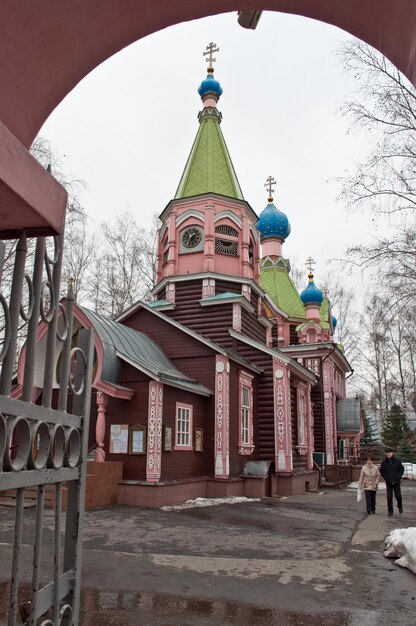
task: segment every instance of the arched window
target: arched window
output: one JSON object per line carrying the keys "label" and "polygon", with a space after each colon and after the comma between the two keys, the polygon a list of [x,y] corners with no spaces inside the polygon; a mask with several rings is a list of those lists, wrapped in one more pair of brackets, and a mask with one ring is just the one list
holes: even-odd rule
{"label": "arched window", "polygon": [[221,254],[232,256],[238,256],[238,231],[232,227],[224,224],[223,224],[216,227],[215,230],[216,237],[215,238],[215,252]]}
{"label": "arched window", "polygon": [[253,241],[250,237],[250,242],[248,252],[249,262],[251,266],[254,266],[254,246]]}
{"label": "arched window", "polygon": [[317,339],[316,338],[316,331],[314,330],[311,330],[307,331],[307,343],[316,343]]}

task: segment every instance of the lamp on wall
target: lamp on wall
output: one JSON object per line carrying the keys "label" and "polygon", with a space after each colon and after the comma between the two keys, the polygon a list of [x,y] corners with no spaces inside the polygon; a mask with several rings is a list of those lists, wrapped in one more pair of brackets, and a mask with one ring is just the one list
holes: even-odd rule
{"label": "lamp on wall", "polygon": [[262,12],[261,10],[245,9],[238,12],[238,22],[242,27],[253,30],[256,29],[258,23],[261,16]]}

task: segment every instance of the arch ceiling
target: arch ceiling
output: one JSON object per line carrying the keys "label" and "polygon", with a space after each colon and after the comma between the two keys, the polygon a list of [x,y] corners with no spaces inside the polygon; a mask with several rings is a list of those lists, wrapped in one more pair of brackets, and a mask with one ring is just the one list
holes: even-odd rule
{"label": "arch ceiling", "polygon": [[[79,0],[47,2],[28,2],[24,0],[2,0],[0,6],[0,119],[27,148],[51,112],[74,86],[94,68],[118,51],[137,40],[158,30],[181,22],[240,9],[242,3],[235,0],[121,0]],[[416,80],[416,1],[408,0],[251,0],[248,5],[254,9],[273,10],[305,16],[337,26],[370,44],[382,52],[415,84]]]}

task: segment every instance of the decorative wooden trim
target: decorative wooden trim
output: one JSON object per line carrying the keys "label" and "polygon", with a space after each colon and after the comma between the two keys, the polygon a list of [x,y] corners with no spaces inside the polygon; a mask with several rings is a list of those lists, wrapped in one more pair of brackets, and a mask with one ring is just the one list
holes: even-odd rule
{"label": "decorative wooden trim", "polygon": [[335,463],[334,444],[334,417],[332,409],[332,403],[331,399],[332,395],[330,370],[331,370],[330,364],[328,360],[322,363],[323,379],[324,415],[325,453],[326,451],[326,464],[331,465]]}
{"label": "decorative wooden trim", "polygon": [[215,387],[215,478],[220,479],[227,479],[229,475],[229,377],[230,367],[228,358],[218,355],[216,356]]}
{"label": "decorative wooden trim", "polygon": [[273,376],[274,398],[275,441],[275,464],[277,472],[285,472],[289,473],[293,471],[292,448],[291,417],[290,400],[289,372],[281,364],[277,359],[273,359]]}
{"label": "decorative wooden trim", "polygon": [[[253,377],[244,372],[240,372],[239,377],[239,421],[239,436],[238,451],[240,455],[248,456],[252,454],[254,450],[254,435],[253,412]],[[249,408],[248,431],[248,441],[243,443],[243,421],[242,406],[243,386],[249,390]]]}
{"label": "decorative wooden trim", "polygon": [[308,424],[307,413],[306,394],[304,388],[298,386],[296,391],[297,401],[297,417],[298,435],[297,448],[299,455],[306,456],[308,449]]}
{"label": "decorative wooden trim", "polygon": [[148,424],[147,450],[146,469],[146,480],[150,482],[159,482],[161,475],[161,460],[162,452],[161,448],[162,440],[162,422],[163,400],[163,386],[160,382],[150,381],[149,386]]}

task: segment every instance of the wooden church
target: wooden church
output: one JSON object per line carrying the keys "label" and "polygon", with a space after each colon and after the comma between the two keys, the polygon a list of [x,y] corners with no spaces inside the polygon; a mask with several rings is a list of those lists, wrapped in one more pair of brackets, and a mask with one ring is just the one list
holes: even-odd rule
{"label": "wooden church", "polygon": [[[337,464],[337,402],[345,398],[345,376],[352,369],[334,338],[335,322],[328,298],[315,286],[311,264],[307,287],[299,294],[290,277],[290,266],[281,249],[291,230],[287,216],[273,204],[273,179],[268,178],[269,201],[259,218],[243,196],[221,129],[222,116],[217,107],[222,90],[212,67],[214,45],[208,46],[209,73],[198,89],[202,102],[197,133],[175,195],[160,215],[161,225],[158,237],[157,276],[152,303],[139,302],[113,321],[72,302],[71,292],[64,305],[74,307],[74,336],[82,326],[95,328],[95,356],[91,419],[90,446],[95,449],[96,466],[108,467],[116,461],[122,473],[116,498],[120,504],[158,506],[197,497],[232,495],[259,496],[297,494],[318,487],[318,469],[313,457],[328,465]],[[46,328],[40,324],[37,349],[37,388],[42,389],[41,375],[46,345]],[[19,373],[24,371],[25,349],[19,362]]]}

